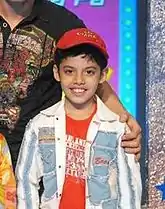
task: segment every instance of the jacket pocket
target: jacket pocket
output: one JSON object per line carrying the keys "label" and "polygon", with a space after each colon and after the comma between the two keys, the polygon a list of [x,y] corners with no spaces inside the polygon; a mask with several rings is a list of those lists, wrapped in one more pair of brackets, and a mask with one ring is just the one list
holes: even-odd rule
{"label": "jacket pocket", "polygon": [[103,132],[98,132],[98,133],[95,139],[94,143],[91,148],[91,153],[92,153],[90,157],[91,158],[90,160],[91,174],[93,175],[104,176],[108,176],[110,172],[110,169],[116,167],[117,149],[117,138],[115,133]]}
{"label": "jacket pocket", "polygon": [[94,153],[92,158],[91,167],[91,175],[94,175],[102,177],[109,176],[110,170],[110,169],[114,169],[114,168],[116,164],[116,159],[117,155],[116,154],[116,150],[114,148],[110,148],[98,145],[94,145],[93,148],[93,153]]}
{"label": "jacket pocket", "polygon": [[41,156],[41,157],[43,164],[43,177],[44,191],[43,196],[45,200],[48,200],[52,198],[55,194],[57,190],[57,185],[56,168],[56,164],[55,147],[55,142],[51,142],[53,143],[42,143],[39,145]]}
{"label": "jacket pocket", "polygon": [[101,204],[102,201],[110,199],[110,190],[109,186],[107,182],[108,182],[108,177],[100,177],[92,175],[87,179],[88,183],[88,188],[89,198],[90,202],[94,205],[97,205]]}
{"label": "jacket pocket", "polygon": [[[115,133],[99,132],[98,133],[94,142],[92,146],[91,147],[90,166],[88,182],[89,200],[90,200],[92,204],[97,205],[101,204],[103,202],[109,202],[117,200],[117,148],[117,138]],[[110,179],[113,178],[114,181],[111,183]]]}

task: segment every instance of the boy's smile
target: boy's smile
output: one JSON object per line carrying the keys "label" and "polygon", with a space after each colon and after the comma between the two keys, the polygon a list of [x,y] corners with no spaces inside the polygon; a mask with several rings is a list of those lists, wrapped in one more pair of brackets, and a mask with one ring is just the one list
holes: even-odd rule
{"label": "boy's smile", "polygon": [[75,95],[80,96],[87,90],[83,88],[78,88],[76,87],[74,88],[75,87],[69,89],[75,94]]}

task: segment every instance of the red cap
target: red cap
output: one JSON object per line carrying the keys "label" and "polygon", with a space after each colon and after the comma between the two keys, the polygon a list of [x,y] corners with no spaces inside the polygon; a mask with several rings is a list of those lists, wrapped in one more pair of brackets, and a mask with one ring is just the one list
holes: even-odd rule
{"label": "red cap", "polygon": [[66,49],[83,44],[88,44],[93,46],[99,49],[103,54],[106,58],[107,59],[109,58],[105,43],[101,37],[96,33],[86,28],[76,28],[78,29],[73,29],[69,31],[68,31],[61,37],[57,43],[57,48],[60,49]]}

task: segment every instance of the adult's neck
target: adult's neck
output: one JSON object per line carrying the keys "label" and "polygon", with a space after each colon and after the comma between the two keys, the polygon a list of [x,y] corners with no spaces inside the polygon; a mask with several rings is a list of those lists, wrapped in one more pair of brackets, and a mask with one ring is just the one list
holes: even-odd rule
{"label": "adult's neck", "polygon": [[83,120],[89,118],[94,111],[95,110],[95,106],[96,102],[94,98],[90,99],[89,101],[84,104],[78,104],[78,105],[71,102],[66,98],[65,101],[65,110],[67,115],[72,118],[76,120]]}
{"label": "adult's neck", "polygon": [[13,29],[26,17],[31,13],[34,2],[32,0],[31,3],[17,3],[19,2],[13,3],[9,3],[9,2],[5,0],[1,0],[0,7],[0,16],[1,16],[7,21],[11,28],[12,29]]}

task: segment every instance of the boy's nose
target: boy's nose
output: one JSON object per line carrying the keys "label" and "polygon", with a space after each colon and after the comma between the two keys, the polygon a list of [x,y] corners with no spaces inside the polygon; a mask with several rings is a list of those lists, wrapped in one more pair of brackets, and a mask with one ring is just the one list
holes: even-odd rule
{"label": "boy's nose", "polygon": [[84,76],[81,74],[76,74],[75,77],[75,82],[78,84],[84,84],[85,83]]}

